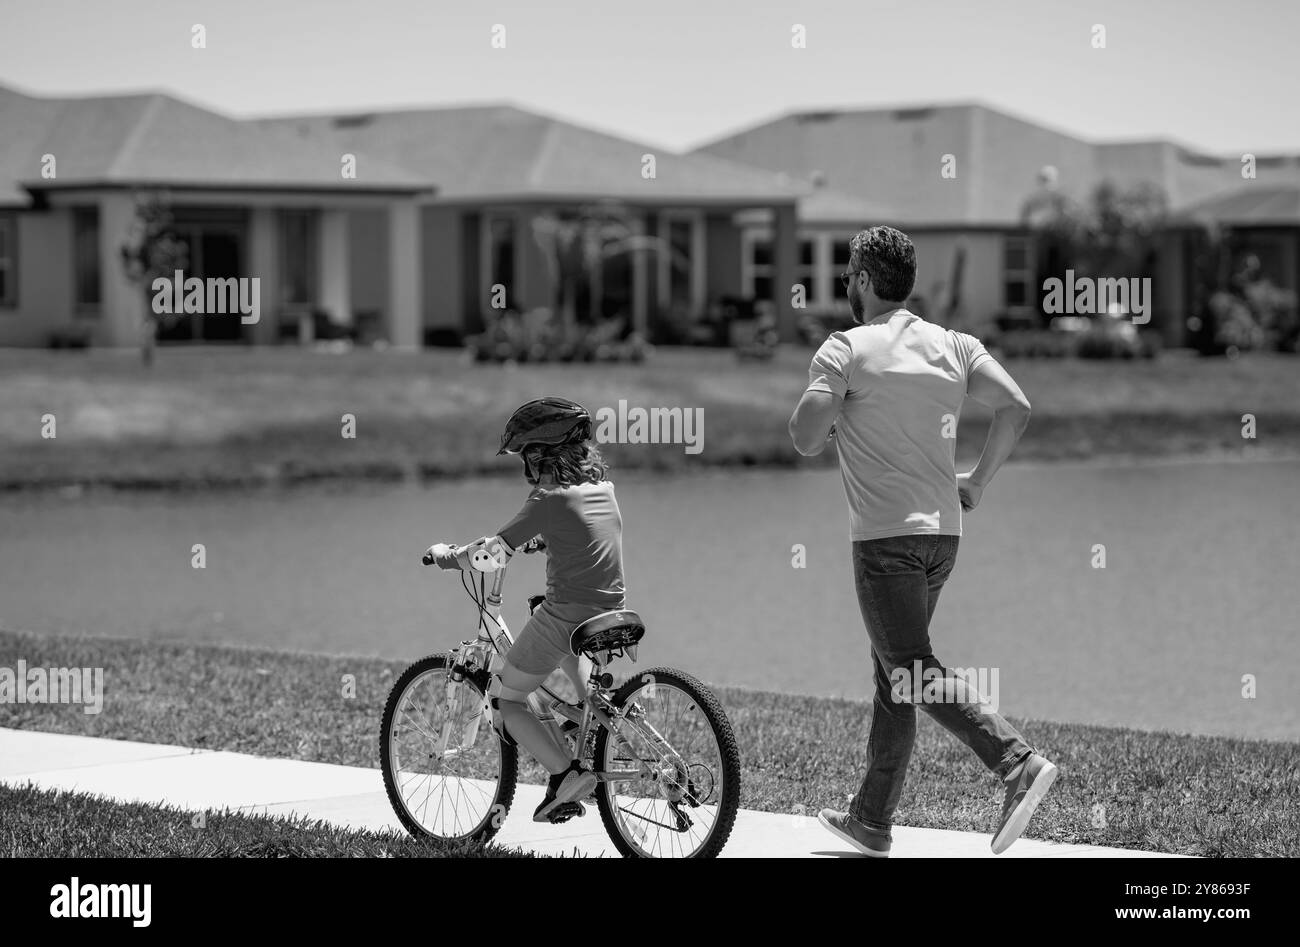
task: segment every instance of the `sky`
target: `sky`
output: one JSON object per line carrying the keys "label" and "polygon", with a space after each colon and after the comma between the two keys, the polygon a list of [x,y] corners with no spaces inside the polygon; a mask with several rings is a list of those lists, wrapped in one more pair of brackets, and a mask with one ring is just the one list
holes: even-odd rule
{"label": "sky", "polygon": [[[235,117],[308,112],[354,112],[377,108],[508,102],[662,148],[685,150],[793,110],[978,101],[1088,140],[1168,138],[1213,154],[1300,152],[1300,3],[1295,0],[1067,0],[867,0],[836,2],[562,0],[364,0],[0,0],[0,83],[33,94],[97,94],[161,90]],[[195,23],[206,31],[206,49],[191,45]],[[792,47],[795,25],[805,29],[806,47]],[[493,29],[504,26],[504,48],[493,48]],[[1097,25],[1105,28],[1105,49],[1093,45]]]}

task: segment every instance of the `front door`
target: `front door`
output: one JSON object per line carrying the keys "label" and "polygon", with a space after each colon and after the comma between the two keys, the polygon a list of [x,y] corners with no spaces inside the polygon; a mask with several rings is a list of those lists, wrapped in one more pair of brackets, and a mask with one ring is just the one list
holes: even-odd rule
{"label": "front door", "polygon": [[[249,275],[243,268],[247,231],[244,212],[236,210],[196,208],[174,210],[172,228],[177,238],[186,245],[188,256],[188,265],[184,272],[185,279],[238,279]],[[158,340],[166,343],[189,342],[229,343],[244,340],[244,328],[238,311],[223,313],[212,312],[181,314],[166,319],[159,325]]]}

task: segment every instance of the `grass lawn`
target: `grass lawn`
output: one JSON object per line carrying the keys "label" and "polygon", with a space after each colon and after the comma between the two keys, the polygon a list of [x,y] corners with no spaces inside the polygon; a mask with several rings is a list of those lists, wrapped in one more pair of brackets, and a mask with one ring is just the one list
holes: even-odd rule
{"label": "grass lawn", "polygon": [[[79,638],[0,632],[0,666],[14,667],[20,657],[30,665],[105,668],[105,712],[91,716],[70,705],[0,704],[0,726],[165,743],[357,766],[378,767],[378,726],[387,692],[404,665],[383,660],[100,638]],[[1031,824],[1026,837],[1205,856],[1300,856],[1300,745],[1013,719],[1028,740],[1060,766],[1062,774]],[[743,768],[741,806],[766,811],[812,814],[825,805],[843,809],[862,774],[870,703],[719,688],[740,742]],[[1000,787],[966,748],[923,715],[897,822],[909,826],[991,832],[1000,808]],[[84,854],[115,843],[111,832],[91,838],[72,807],[90,803],[0,793],[0,811],[22,813],[0,819],[0,846],[37,852],[46,836],[36,811],[49,811]],[[300,826],[266,827],[271,836],[314,853],[373,854],[376,845],[402,855],[391,838]],[[190,821],[175,813],[137,812],[142,827],[165,822],[176,846],[202,844],[185,836]],[[233,819],[223,824],[230,851],[257,844],[257,824]],[[343,699],[339,682],[344,674],[356,675],[356,698]],[[539,782],[537,774],[524,770],[520,778]]]}
{"label": "grass lawn", "polygon": [[[739,363],[728,350],[661,350],[645,365],[527,365],[507,367],[467,365],[457,352],[434,350],[410,354],[361,351],[335,355],[285,348],[163,349],[152,372],[142,369],[134,352],[0,350],[0,488],[75,484],[132,487],[234,486],[328,478],[403,479],[517,469],[517,460],[493,457],[504,420],[517,404],[546,393],[565,394],[594,409],[626,400],[630,406],[703,408],[703,452],[687,456],[680,445],[608,445],[605,453],[617,467],[681,468],[699,465],[759,465],[834,464],[833,450],[811,461],[798,457],[789,442],[785,423],[805,383],[810,349],[784,347],[770,364]],[[1034,416],[1014,458],[1023,460],[1199,454],[1300,454],[1300,361],[1288,356],[1256,355],[1232,361],[1194,358],[1171,352],[1155,362],[1007,361],[1034,406]],[[960,459],[973,461],[983,443],[988,414],[971,403],[956,444]],[[1258,439],[1241,439],[1241,415],[1257,416]],[[343,414],[356,417],[356,439],[341,437]],[[56,437],[42,438],[43,416],[54,415]]]}
{"label": "grass lawn", "polygon": [[229,812],[206,813],[203,826],[194,826],[192,814],[175,808],[137,803],[121,803],[83,794],[45,790],[30,785],[0,787],[0,858],[57,856],[72,858],[128,857],[373,857],[463,858],[468,857],[534,857],[520,849],[413,838],[405,833],[345,830],[327,823],[300,818],[273,818]]}

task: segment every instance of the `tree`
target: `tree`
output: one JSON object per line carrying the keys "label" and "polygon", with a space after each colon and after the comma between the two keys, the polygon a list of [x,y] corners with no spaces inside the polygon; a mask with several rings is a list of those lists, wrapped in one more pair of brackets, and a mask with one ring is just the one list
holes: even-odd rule
{"label": "tree", "polygon": [[1187,321],[1190,343],[1202,355],[1234,355],[1250,349],[1272,348],[1284,352],[1300,352],[1300,315],[1297,311],[1297,293],[1274,284],[1257,253],[1249,232],[1239,233],[1208,219],[1190,238],[1193,257],[1195,282],[1192,293],[1192,313]]}
{"label": "tree", "polygon": [[135,214],[119,251],[127,278],[142,289],[144,301],[140,335],[142,361],[145,367],[152,367],[158,329],[165,315],[155,312],[152,304],[154,280],[162,277],[171,278],[177,270],[185,270],[188,265],[188,247],[175,234],[172,228],[173,218],[165,197],[158,194],[137,195]]}
{"label": "tree", "polygon": [[1078,276],[1098,279],[1139,277],[1149,270],[1167,215],[1167,198],[1159,186],[1144,182],[1125,189],[1108,180],[1097,185],[1086,203],[1079,203],[1058,189],[1055,169],[1049,166],[1040,173],[1038,190],[1023,203],[1021,215],[1022,223],[1035,234],[1038,251],[1040,292],[1042,276],[1063,277],[1065,268],[1073,269]]}
{"label": "tree", "polygon": [[642,250],[662,250],[668,245],[665,240],[636,233],[630,213],[622,204],[614,201],[603,201],[581,207],[575,214],[545,213],[533,218],[533,234],[544,255],[551,276],[554,304],[566,331],[572,332],[579,320],[579,301],[587,302],[586,322],[596,323],[600,321],[597,290],[605,261],[615,255]]}

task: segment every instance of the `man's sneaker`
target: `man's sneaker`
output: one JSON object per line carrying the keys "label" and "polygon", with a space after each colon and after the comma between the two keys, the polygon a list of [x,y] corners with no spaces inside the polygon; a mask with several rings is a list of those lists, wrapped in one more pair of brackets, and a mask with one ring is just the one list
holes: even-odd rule
{"label": "man's sneaker", "polygon": [[534,822],[548,822],[551,814],[559,805],[581,799],[590,794],[599,781],[595,774],[582,768],[576,760],[571,762],[569,768],[563,772],[550,777],[545,797],[535,812]]}
{"label": "man's sneaker", "polygon": [[882,858],[889,857],[893,837],[889,831],[869,827],[849,814],[828,809],[822,809],[818,816],[818,820],[824,827],[868,856]]}
{"label": "man's sneaker", "polygon": [[1004,783],[1006,788],[1001,820],[991,844],[993,854],[1001,854],[1020,837],[1041,800],[1058,775],[1058,768],[1045,758],[1035,753],[1029,756],[1009,774]]}

